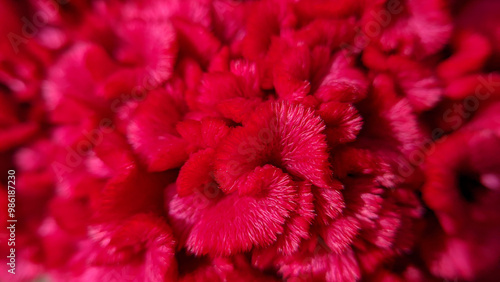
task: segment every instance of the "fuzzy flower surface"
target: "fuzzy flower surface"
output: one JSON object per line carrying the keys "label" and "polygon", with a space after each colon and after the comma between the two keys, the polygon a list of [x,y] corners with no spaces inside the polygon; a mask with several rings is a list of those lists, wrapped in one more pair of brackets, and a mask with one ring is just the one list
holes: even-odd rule
{"label": "fuzzy flower surface", "polygon": [[[32,0],[21,2],[0,0],[0,36],[5,39],[0,45],[0,169],[15,177],[0,179],[2,271],[0,281],[204,281],[492,281],[500,279],[500,19],[496,15],[500,5],[495,0],[411,0],[349,1],[269,0],[247,1],[223,0],[76,0]],[[10,223],[15,218],[14,242]]]}

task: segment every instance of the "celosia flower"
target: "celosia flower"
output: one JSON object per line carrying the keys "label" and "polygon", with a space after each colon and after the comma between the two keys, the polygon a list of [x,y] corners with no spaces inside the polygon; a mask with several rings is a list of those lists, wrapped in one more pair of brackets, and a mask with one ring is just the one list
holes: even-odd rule
{"label": "celosia flower", "polygon": [[[497,160],[499,143],[497,68],[499,52],[493,1],[383,1],[274,0],[242,1],[229,0],[67,1],[30,1],[14,4],[2,0],[0,35],[10,41],[0,44],[0,163],[1,171],[15,170],[16,184],[0,179],[0,203],[6,207],[16,186],[16,215],[3,208],[1,239],[8,239],[7,219],[16,218],[16,277],[2,270],[0,280],[111,281],[357,281],[418,281],[441,279],[481,280],[499,276],[498,201],[500,172]],[[451,110],[467,109],[471,94],[481,87],[489,91],[472,112],[460,115],[459,126],[450,119],[448,106],[463,103]],[[11,253],[10,246],[1,244],[2,253]],[[487,73],[488,80],[476,78]]]}

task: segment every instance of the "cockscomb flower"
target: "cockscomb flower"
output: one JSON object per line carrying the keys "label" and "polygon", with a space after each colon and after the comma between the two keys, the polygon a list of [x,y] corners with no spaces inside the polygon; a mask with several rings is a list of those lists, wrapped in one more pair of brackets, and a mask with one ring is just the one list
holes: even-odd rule
{"label": "cockscomb flower", "polygon": [[[500,178],[498,168],[498,74],[499,42],[495,30],[494,8],[499,5],[488,0],[452,1],[435,0],[417,1],[200,0],[94,1],[29,1],[15,4],[2,0],[0,36],[9,40],[0,45],[0,168],[15,174],[15,183],[0,179],[0,204],[10,207],[15,193],[15,210],[2,210],[2,243],[13,236],[7,221],[15,217],[15,264],[4,257],[2,264],[11,270],[0,272],[0,280],[115,281],[420,281],[445,279],[484,280],[498,276],[499,255],[497,197]],[[2,252],[11,253],[10,245],[1,244]]]}
{"label": "cockscomb flower", "polygon": [[[370,151],[343,146],[334,151],[329,148],[327,140],[328,127],[343,125],[345,130],[329,137],[338,144],[348,142],[347,136],[354,139],[362,122],[358,115],[358,122],[342,124],[334,119],[326,123],[319,116],[338,115],[337,119],[351,118],[341,103],[331,102],[318,110],[295,103],[285,102],[267,102],[256,108],[254,113],[238,127],[229,127],[220,119],[204,119],[199,122],[183,122],[178,127],[184,136],[199,136],[193,140],[198,149],[181,168],[176,184],[166,188],[166,208],[173,227],[187,251],[196,255],[225,256],[240,252],[252,251],[255,266],[262,269],[275,267],[285,278],[307,276],[329,279],[340,274],[336,264],[311,271],[305,259],[312,256],[315,260],[317,253],[301,252],[302,246],[307,250],[318,243],[318,237],[325,247],[322,254],[327,261],[334,258],[340,259],[350,251],[353,264],[344,279],[355,279],[361,277],[362,270],[371,273],[388,258],[409,251],[413,242],[411,234],[412,221],[423,213],[419,202],[408,184],[394,182],[394,172],[390,165]],[[354,248],[369,257],[372,252],[380,253],[376,262],[363,262],[353,258]],[[302,265],[303,269],[292,273],[286,270],[290,263]],[[202,135],[211,131],[213,135]]]}
{"label": "cockscomb flower", "polygon": [[[253,258],[254,262],[259,268],[277,267],[279,272],[286,278],[312,279],[348,281],[371,276],[382,267],[392,267],[387,265],[390,259],[410,250],[414,240],[411,232],[415,226],[414,219],[420,217],[423,211],[420,204],[411,187],[406,184],[402,184],[396,189],[392,189],[394,184],[386,179],[391,170],[389,166],[368,151],[361,149],[345,147],[335,155],[333,163],[334,173],[343,185],[342,191],[344,207],[342,213],[332,218],[322,216],[322,208],[318,205],[316,220],[311,227],[312,237],[303,241],[300,250],[290,255],[284,254],[274,247],[255,250]],[[327,191],[317,189],[313,190],[314,204],[332,200],[328,195]]]}
{"label": "cockscomb flower", "polygon": [[[210,142],[211,135],[201,136],[201,140],[209,146],[193,154],[180,171],[176,186],[178,194],[173,197],[168,206],[170,216],[173,222],[191,230],[182,230],[189,233],[186,244],[189,249],[198,254],[227,255],[235,252],[248,251],[254,246],[266,246],[275,241],[279,234],[291,233],[283,239],[285,245],[291,244],[286,238],[297,239],[294,233],[307,234],[308,221],[312,220],[312,204],[311,185],[315,184],[324,189],[330,189],[338,200],[326,207],[332,215],[338,213],[343,206],[338,185],[333,182],[328,164],[327,144],[323,133],[324,127],[320,118],[314,115],[313,111],[302,106],[282,102],[262,104],[241,127],[229,129],[224,123],[214,120],[202,120],[200,126],[202,133],[210,127],[220,127],[214,131],[220,134],[215,142]],[[287,232],[285,230],[287,220],[294,222],[298,220],[300,224]],[[190,220],[201,217],[195,225],[191,227]],[[313,156],[312,160],[305,156],[305,151]],[[187,204],[195,214],[187,213]],[[206,234],[213,234],[216,238],[207,237]]]}

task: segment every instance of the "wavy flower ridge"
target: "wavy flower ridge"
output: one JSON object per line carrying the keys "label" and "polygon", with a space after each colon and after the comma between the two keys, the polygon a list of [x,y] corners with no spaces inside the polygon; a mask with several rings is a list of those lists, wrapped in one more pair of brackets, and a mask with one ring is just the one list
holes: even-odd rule
{"label": "wavy flower ridge", "polygon": [[[442,280],[491,281],[500,276],[499,214],[500,168],[499,80],[500,42],[497,33],[499,4],[492,0],[354,1],[265,0],[249,1],[224,0],[16,1],[0,0],[0,36],[5,39],[0,44],[0,167],[15,177],[15,192],[11,178],[0,180],[0,203],[16,211],[2,208],[0,238],[11,239],[8,219],[16,218],[14,258],[3,257],[2,264],[17,272],[0,271],[0,281],[209,281],[436,281]],[[13,253],[10,245],[1,243],[2,253]]]}

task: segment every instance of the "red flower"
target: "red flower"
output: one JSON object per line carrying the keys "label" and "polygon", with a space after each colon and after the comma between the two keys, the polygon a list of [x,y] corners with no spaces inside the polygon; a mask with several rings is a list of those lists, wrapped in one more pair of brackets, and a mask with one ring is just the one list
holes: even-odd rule
{"label": "red flower", "polygon": [[[16,276],[2,271],[0,280],[30,280],[47,278],[58,281],[190,281],[211,280],[418,281],[436,279],[480,280],[498,276],[499,229],[492,223],[498,221],[499,156],[498,77],[499,40],[495,34],[495,3],[485,0],[464,2],[435,0],[415,1],[198,0],[144,1],[31,1],[10,4],[2,0],[0,34],[10,42],[0,44],[0,169],[15,173],[15,183],[0,179],[0,202],[4,207],[15,202],[15,212],[3,209],[1,239],[10,239],[7,219],[16,218]],[[0,250],[10,253],[10,245],[2,244]]]}

